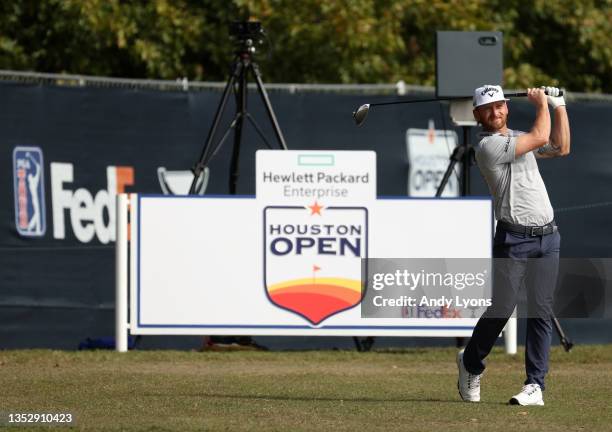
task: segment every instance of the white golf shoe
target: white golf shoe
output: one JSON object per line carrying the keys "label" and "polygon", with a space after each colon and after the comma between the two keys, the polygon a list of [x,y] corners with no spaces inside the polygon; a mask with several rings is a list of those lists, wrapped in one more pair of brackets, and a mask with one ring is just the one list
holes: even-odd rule
{"label": "white golf shoe", "polygon": [[522,388],[521,392],[514,396],[510,399],[509,404],[513,405],[530,406],[543,406],[544,404],[542,392],[540,386],[537,384],[527,384]]}
{"label": "white golf shoe", "polygon": [[463,356],[464,350],[458,351],[457,358],[456,358],[459,374],[457,386],[461,397],[463,401],[472,402],[480,402],[480,381],[482,374],[472,374],[467,371],[463,363]]}

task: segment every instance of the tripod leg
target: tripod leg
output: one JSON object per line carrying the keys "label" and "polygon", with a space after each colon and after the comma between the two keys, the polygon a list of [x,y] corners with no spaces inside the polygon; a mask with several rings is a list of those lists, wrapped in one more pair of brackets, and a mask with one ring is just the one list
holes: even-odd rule
{"label": "tripod leg", "polygon": [[190,187],[189,194],[195,193],[197,183],[208,161],[211,146],[215,133],[217,129],[228,98],[236,78],[242,71],[243,67],[241,62],[237,61],[234,66],[233,70],[228,80],[222,96],[221,101],[214,116],[213,123],[210,129],[203,149],[199,159],[192,169],[194,174],[194,178]]}
{"label": "tripod leg", "polygon": [[209,153],[209,157],[206,159],[208,160],[212,159],[217,153],[219,149],[220,149],[232,130],[234,130],[238,122],[238,120],[241,116],[242,115],[238,112],[221,138],[215,146],[211,153],[210,151]]}
{"label": "tripod leg", "polygon": [[287,146],[279,125],[273,110],[266,91],[263,84],[257,64],[256,65],[253,61],[250,65],[250,67],[253,72],[260,95],[261,96],[265,106],[276,136],[283,150],[287,150]]}
{"label": "tripod leg", "polygon": [[234,136],[234,143],[230,167],[229,191],[232,195],[236,194],[238,178],[239,176],[239,162],[242,131],[243,124],[246,113],[247,95],[248,88],[247,83],[247,72],[243,67],[239,79],[239,87],[237,95],[237,113],[235,121]]}
{"label": "tripod leg", "polygon": [[449,164],[441,182],[438,188],[435,196],[439,198],[442,194],[450,177],[454,170],[456,163],[462,160],[465,151],[465,147],[461,146],[457,146],[451,155]]}
{"label": "tripod leg", "polygon": [[263,132],[259,126],[248,112],[246,114],[247,118],[253,126],[259,135],[260,137],[264,142],[266,146],[270,149],[272,149],[271,145],[266,138]]}

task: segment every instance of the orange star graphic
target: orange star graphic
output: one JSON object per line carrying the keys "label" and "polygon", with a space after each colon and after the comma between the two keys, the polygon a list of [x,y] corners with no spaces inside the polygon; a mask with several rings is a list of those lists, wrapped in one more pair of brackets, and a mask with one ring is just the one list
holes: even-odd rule
{"label": "orange star graphic", "polygon": [[321,215],[321,211],[323,208],[322,206],[317,203],[317,201],[315,201],[313,205],[307,207],[311,209],[311,215],[312,215],[316,214]]}

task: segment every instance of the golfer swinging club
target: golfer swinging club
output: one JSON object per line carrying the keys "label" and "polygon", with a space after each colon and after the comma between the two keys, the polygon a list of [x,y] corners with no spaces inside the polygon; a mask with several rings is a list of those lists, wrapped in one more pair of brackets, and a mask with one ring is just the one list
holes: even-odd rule
{"label": "golfer swinging club", "polygon": [[[484,127],[476,152],[477,163],[493,197],[497,224],[494,240],[493,255],[495,259],[492,304],[479,320],[465,349],[457,354],[457,364],[459,369],[458,390],[463,401],[480,402],[480,380],[485,367],[484,360],[490,352],[516,305],[518,292],[524,280],[529,304],[526,333],[525,359],[526,377],[522,390],[510,399],[510,404],[527,405],[544,405],[543,397],[552,331],[552,305],[558,270],[560,238],[546,189],[538,169],[536,159],[568,155],[570,148],[570,136],[569,123],[563,96],[559,96],[559,89],[553,87],[528,89],[528,98],[536,107],[536,116],[531,130],[526,133],[507,128],[508,107],[501,86],[488,85],[476,89],[473,98],[473,116]],[[554,110],[554,125],[551,131],[551,121],[547,102]]]}

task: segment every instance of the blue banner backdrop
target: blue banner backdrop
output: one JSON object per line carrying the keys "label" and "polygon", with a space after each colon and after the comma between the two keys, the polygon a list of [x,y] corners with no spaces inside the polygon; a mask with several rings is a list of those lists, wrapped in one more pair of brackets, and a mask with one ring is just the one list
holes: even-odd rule
{"label": "blue banner backdrop", "polygon": [[[74,347],[87,336],[113,334],[114,278],[114,197],[117,192],[161,193],[157,171],[161,166],[169,170],[188,170],[199,157],[221,94],[214,91],[188,92],[86,87],[82,88],[0,83],[0,197],[0,347]],[[357,129],[350,114],[359,104],[387,100],[389,96],[272,92],[269,96],[290,149],[334,149],[373,150],[377,151],[378,195],[406,196],[407,166],[405,133],[407,128],[426,128],[432,118],[438,129],[451,128],[446,106],[430,103],[371,109],[367,122]],[[568,107],[572,129],[572,152],[570,157],[539,162],[563,237],[562,255],[568,257],[610,257],[612,233],[612,146],[612,102],[571,102]],[[252,127],[246,125],[242,142],[238,194],[255,194],[254,154],[265,146]],[[233,142],[231,135],[210,164],[209,194],[228,194],[229,166]],[[510,128],[529,129],[534,110],[526,101],[514,100],[510,103]],[[250,94],[248,108],[272,144],[277,144],[263,106],[256,93]],[[472,170],[472,195],[488,195],[487,189],[475,166]],[[235,108],[230,98],[219,137],[228,125]],[[477,130],[471,131],[474,144]]]}

